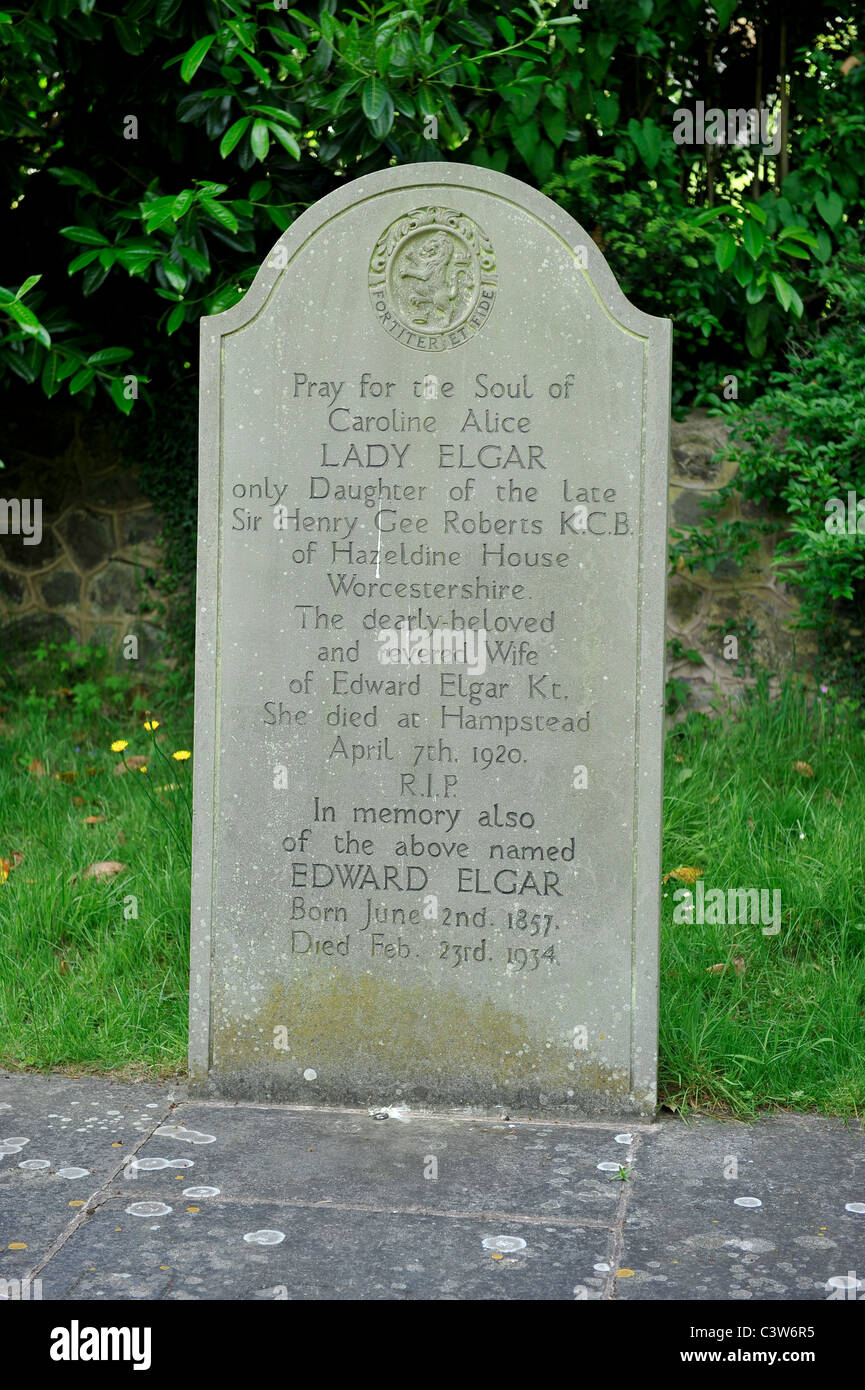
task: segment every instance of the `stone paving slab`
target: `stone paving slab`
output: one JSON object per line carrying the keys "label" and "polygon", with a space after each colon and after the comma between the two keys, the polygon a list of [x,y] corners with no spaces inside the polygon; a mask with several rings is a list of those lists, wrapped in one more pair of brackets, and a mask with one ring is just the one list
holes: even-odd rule
{"label": "stone paving slab", "polygon": [[[31,1141],[0,1159],[0,1278],[41,1279],[43,1300],[143,1301],[392,1300],[770,1300],[825,1301],[833,1278],[865,1279],[865,1213],[844,1209],[865,1203],[865,1139],[862,1126],[808,1116],[768,1116],[751,1125],[702,1119],[688,1125],[672,1117],[650,1124],[535,1122],[390,1110],[382,1120],[362,1111],[188,1101],[181,1086],[0,1074],[0,1135]],[[50,1161],[49,1169],[20,1169],[25,1156]],[[76,1178],[58,1176],[63,1165],[87,1170]],[[739,1206],[737,1196],[757,1200],[761,1206]]]}
{"label": "stone paving slab", "polygon": [[[703,1300],[810,1300],[827,1298],[827,1281],[857,1271],[865,1295],[865,1212],[847,1212],[847,1204],[865,1205],[865,1134],[861,1125],[812,1116],[781,1115],[763,1118],[751,1125],[703,1120],[688,1130],[675,1120],[659,1122],[649,1141],[644,1141],[624,1226],[622,1265],[634,1269],[634,1275],[616,1280],[616,1299],[652,1299],[688,1296]],[[737,1200],[755,1199],[760,1206],[740,1206]]]}
{"label": "stone paving slab", "polygon": [[[71,1078],[55,1076],[0,1074],[0,1140],[25,1139],[16,1152],[1,1152],[11,1146],[0,1143],[0,1277],[16,1276],[32,1262],[34,1251],[43,1254],[66,1227],[81,1217],[84,1207],[99,1192],[158,1123],[169,1116],[174,1093],[169,1085],[117,1083],[105,1078]],[[20,1163],[47,1162],[48,1168],[20,1168]],[[9,1249],[14,1244],[27,1249]]]}
{"label": "stone paving slab", "polygon": [[[68,1242],[42,1273],[44,1299],[92,1300],[97,1299],[354,1300],[573,1299],[574,1269],[586,1250],[606,1247],[606,1231],[572,1226],[553,1226],[512,1217],[490,1221],[394,1211],[367,1211],[280,1206],[274,1203],[201,1201],[199,1214],[189,1213],[185,1200],[162,1217],[127,1216],[123,1203],[113,1201],[101,1207],[87,1227],[86,1243]],[[519,1248],[494,1260],[482,1242],[503,1234]],[[247,1244],[243,1236],[261,1231],[282,1233],[279,1245]]]}
{"label": "stone paving slab", "polygon": [[[586,1217],[613,1222],[620,1187],[595,1165],[602,1161],[626,1162],[629,1148],[613,1141],[622,1126],[606,1128],[516,1124],[490,1119],[431,1117],[407,1111],[405,1119],[377,1120],[364,1111],[320,1111],[194,1103],[182,1106],[182,1126],[167,1125],[138,1152],[139,1163],[152,1156],[186,1156],[195,1162],[195,1181],[217,1184],[234,1199],[372,1204],[433,1211],[526,1212],[574,1221]],[[214,1142],[188,1142],[181,1136],[195,1130]],[[255,1148],[249,1151],[250,1124],[255,1128]]]}

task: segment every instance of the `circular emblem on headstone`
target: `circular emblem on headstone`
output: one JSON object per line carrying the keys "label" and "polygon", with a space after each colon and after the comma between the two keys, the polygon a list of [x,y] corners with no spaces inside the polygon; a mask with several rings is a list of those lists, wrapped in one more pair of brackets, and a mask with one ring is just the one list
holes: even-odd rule
{"label": "circular emblem on headstone", "polygon": [[488,237],[473,219],[448,207],[417,208],[390,223],[377,241],[369,265],[369,285],[372,304],[381,325],[389,335],[406,346],[421,350],[443,350],[462,345],[484,326],[495,302],[497,283],[495,254]]}

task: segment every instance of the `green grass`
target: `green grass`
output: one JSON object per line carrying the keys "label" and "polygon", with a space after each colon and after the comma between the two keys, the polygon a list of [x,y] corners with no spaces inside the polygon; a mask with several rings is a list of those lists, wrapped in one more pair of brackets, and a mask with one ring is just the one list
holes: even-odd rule
{"label": "green grass", "polygon": [[[762,690],[731,719],[692,717],[668,735],[663,866],[667,874],[683,866],[701,869],[705,889],[780,889],[783,915],[779,935],[763,935],[762,924],[721,925],[673,922],[675,878],[662,886],[661,1092],[671,1105],[747,1116],[771,1106],[845,1114],[865,1114],[865,733],[856,715],[824,698],[815,703],[792,684],[772,703]],[[10,1067],[101,1069],[140,1075],[172,1074],[185,1068],[188,976],[189,891],[188,804],[191,763],[161,765],[151,757],[147,772],[115,777],[111,740],[128,738],[126,754],[154,752],[140,715],[88,720],[35,699],[27,709],[9,702],[0,727],[0,859],[25,856],[0,885],[0,1063]],[[191,747],[187,711],[160,715],[164,752]],[[128,872],[106,879],[82,879],[88,863],[119,859]],[[27,771],[34,757],[46,766],[44,778]],[[91,828],[83,820],[90,814],[107,818]],[[797,761],[811,765],[813,777],[793,767]],[[154,790],[175,780],[178,791]]]}
{"label": "green grass", "polygon": [[[171,766],[155,754],[152,734],[143,729],[143,715],[83,721],[72,712],[48,712],[46,701],[31,701],[28,708],[6,707],[0,739],[0,859],[10,860],[16,851],[24,857],[0,885],[0,1063],[12,1067],[104,1069],[144,1075],[165,1074],[185,1068],[189,957],[189,833],[190,763],[171,760],[173,751],[191,748],[189,729],[177,732],[164,721],[157,733]],[[129,870],[109,878],[83,878],[85,868],[97,861],[122,861]],[[147,772],[130,771],[117,778],[113,769],[125,756],[149,755]],[[110,752],[111,741],[124,738],[130,742],[124,754]],[[45,766],[44,777],[27,770],[35,758]],[[91,827],[84,822],[89,815],[106,818]],[[174,782],[178,790],[156,791]]]}
{"label": "green grass", "polygon": [[[682,885],[671,879],[663,889],[660,1040],[662,1088],[670,1100],[682,1106],[718,1107],[745,1116],[769,1105],[842,1114],[865,1114],[865,733],[855,716],[826,697],[809,703],[801,690],[790,684],[773,703],[762,688],[736,718],[722,722],[693,717],[667,738],[663,868],[668,873],[682,865],[702,869],[706,888],[778,888],[781,893],[781,931],[765,936],[761,925],[693,925],[673,923],[673,891]],[[795,762],[808,763],[814,775],[794,769]],[[723,973],[708,973],[717,964],[727,965]]]}

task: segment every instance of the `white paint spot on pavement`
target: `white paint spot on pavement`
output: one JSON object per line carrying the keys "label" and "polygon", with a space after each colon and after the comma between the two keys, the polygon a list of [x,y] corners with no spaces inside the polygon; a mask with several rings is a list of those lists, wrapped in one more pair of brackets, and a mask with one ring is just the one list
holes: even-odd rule
{"label": "white paint spot on pavement", "polygon": [[29,1159],[18,1163],[19,1169],[28,1170],[40,1170],[50,1168],[50,1161],[46,1159]]}
{"label": "white paint spot on pavement", "polygon": [[851,1275],[838,1275],[830,1277],[827,1281],[827,1287],[835,1289],[848,1290],[857,1290],[865,1286],[865,1282],[857,1279]]}
{"label": "white paint spot on pavement", "polygon": [[245,1234],[243,1238],[246,1243],[268,1246],[281,1243],[285,1238],[285,1233],[272,1229],[265,1228]]}
{"label": "white paint spot on pavement", "polygon": [[[164,1203],[156,1201],[143,1201],[134,1203],[125,1208],[126,1213],[132,1215],[142,1217],[149,1217],[165,1215],[171,1212],[172,1208]],[[159,1229],[155,1227],[153,1229]]]}
{"label": "white paint spot on pavement", "polygon": [[306,1081],[311,1082],[317,1079],[317,1072],[312,1068],[306,1068],[303,1073],[303,1076]]}
{"label": "white paint spot on pavement", "polygon": [[215,1142],[216,1136],[189,1129],[180,1124],[158,1126],[154,1132],[157,1137],[169,1137],[195,1144],[207,1144]]}
{"label": "white paint spot on pavement", "polygon": [[865,1214],[865,1203],[861,1202],[853,1202],[845,1204],[845,1211],[856,1214]]}
{"label": "white paint spot on pavement", "polygon": [[79,1167],[72,1166],[68,1167],[63,1167],[57,1170],[57,1176],[66,1179],[76,1179],[82,1177],[89,1176],[89,1170]]}
{"label": "white paint spot on pavement", "polygon": [[734,1199],[734,1204],[741,1207],[750,1208],[757,1208],[762,1206],[762,1201],[754,1197],[738,1197]]}
{"label": "white paint spot on pavement", "polygon": [[203,1186],[194,1186],[183,1189],[183,1195],[192,1198],[204,1198],[219,1195],[221,1190],[217,1187],[213,1186]]}
{"label": "white paint spot on pavement", "polygon": [[194,1166],[194,1161],[187,1159],[168,1159],[163,1157],[151,1156],[153,1157],[132,1158],[126,1166],[130,1169],[135,1169],[143,1172],[156,1171],[166,1168],[185,1168]]}
{"label": "white paint spot on pavement", "polygon": [[502,1235],[485,1237],[482,1242],[484,1248],[491,1251],[502,1253],[512,1253],[526,1248],[526,1240],[517,1237]]}

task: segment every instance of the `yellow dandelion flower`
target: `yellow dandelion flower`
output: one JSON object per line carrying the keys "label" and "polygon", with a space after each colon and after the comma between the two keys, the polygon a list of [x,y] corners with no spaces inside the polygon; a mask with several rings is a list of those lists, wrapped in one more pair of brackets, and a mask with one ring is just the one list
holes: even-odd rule
{"label": "yellow dandelion flower", "polygon": [[141,766],[138,770],[142,773],[146,773],[147,771],[147,767],[145,766]]}
{"label": "yellow dandelion flower", "polygon": [[149,732],[155,731],[160,726],[160,722],[156,720],[149,720],[144,723],[143,727]]}
{"label": "yellow dandelion flower", "polygon": [[173,753],[172,756],[176,761],[183,761],[188,759],[191,757],[191,753],[186,750],[178,750]]}
{"label": "yellow dandelion flower", "polygon": [[111,751],[116,752],[120,752],[128,747],[128,740],[116,740],[111,745]]}

